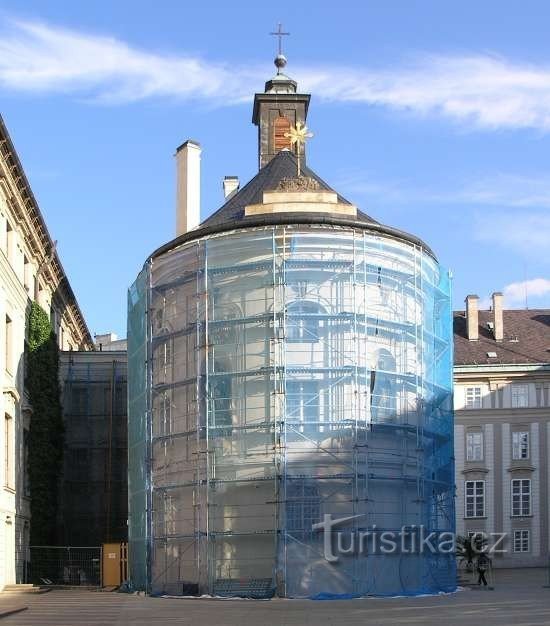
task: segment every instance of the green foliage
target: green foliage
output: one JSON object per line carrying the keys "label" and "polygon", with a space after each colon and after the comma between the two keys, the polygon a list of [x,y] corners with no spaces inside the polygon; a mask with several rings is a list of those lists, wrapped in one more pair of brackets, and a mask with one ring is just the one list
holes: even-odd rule
{"label": "green foliage", "polygon": [[56,520],[59,482],[63,456],[63,436],[64,432],[59,383],[59,357],[56,339],[47,314],[38,304],[33,302],[30,309],[28,333],[27,387],[32,411],[29,435],[28,469],[31,494],[31,545],[54,545],[56,540]]}

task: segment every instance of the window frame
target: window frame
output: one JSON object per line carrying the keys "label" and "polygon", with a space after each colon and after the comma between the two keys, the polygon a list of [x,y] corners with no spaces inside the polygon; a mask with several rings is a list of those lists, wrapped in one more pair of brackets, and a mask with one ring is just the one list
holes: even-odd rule
{"label": "window frame", "polygon": [[515,529],[513,532],[513,553],[529,553],[531,550],[530,533],[530,529]]}
{"label": "window frame", "polygon": [[4,338],[4,348],[5,370],[10,376],[13,375],[14,360],[13,355],[14,357],[14,322],[12,317],[7,313],[5,313]]}
{"label": "window frame", "polygon": [[[526,383],[511,383],[511,408],[529,408],[529,385]],[[519,392],[520,388],[524,392],[520,396]],[[520,397],[523,400],[519,401]]]}
{"label": "window frame", "polygon": [[[465,397],[464,408],[470,410],[477,410],[482,408],[483,399],[482,394],[482,389],[481,385],[473,385],[465,387]],[[472,393],[472,400],[473,401],[469,402],[469,394],[470,390]]]}
{"label": "window frame", "polygon": [[[530,430],[519,430],[512,432],[512,460],[526,460],[530,458]],[[523,447],[522,442],[520,438],[521,435],[525,435],[525,448],[526,452],[524,456],[521,455]],[[519,452],[519,455],[516,454],[516,451]],[[517,437],[518,441],[514,441]]]}
{"label": "window frame", "polygon": [[14,429],[14,418],[8,413],[4,413],[4,420],[4,487],[11,490],[15,488],[15,452]]}
{"label": "window frame", "polygon": [[[510,493],[511,497],[510,504],[511,502],[511,517],[527,517],[532,515],[532,500],[531,479],[527,478],[511,478],[511,491]],[[514,494],[514,487],[516,483],[519,487],[519,491]],[[527,485],[528,488],[526,492],[525,492],[523,487]],[[527,509],[524,508],[524,503],[527,502]]]}
{"label": "window frame", "polygon": [[[485,480],[464,480],[464,516],[466,519],[485,518]],[[468,494],[468,485],[473,484],[473,490],[471,494]],[[468,514],[469,504],[473,507],[472,514]],[[481,493],[476,492],[478,485],[482,485]],[[481,498],[481,508],[479,508],[479,503],[478,498]]]}
{"label": "window frame", "polygon": [[[484,434],[482,430],[477,431],[467,431],[466,436],[466,460],[468,461],[475,462],[484,461]],[[481,442],[477,443],[470,443],[469,439],[474,437],[479,436]],[[475,454],[476,449],[479,450],[479,456]]]}

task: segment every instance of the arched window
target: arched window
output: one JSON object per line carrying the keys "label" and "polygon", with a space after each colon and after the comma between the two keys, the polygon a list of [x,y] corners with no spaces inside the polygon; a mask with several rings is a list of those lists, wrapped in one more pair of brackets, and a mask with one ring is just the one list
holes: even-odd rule
{"label": "arched window", "polygon": [[298,300],[287,305],[287,328],[286,337],[289,342],[317,343],[320,338],[320,326],[321,322],[320,315],[324,314],[324,309],[318,303],[302,300]]}
{"label": "arched window", "polygon": [[286,148],[291,150],[290,138],[284,135],[290,131],[290,121],[284,116],[281,115],[275,119],[273,127],[274,131],[274,152],[278,152]]}

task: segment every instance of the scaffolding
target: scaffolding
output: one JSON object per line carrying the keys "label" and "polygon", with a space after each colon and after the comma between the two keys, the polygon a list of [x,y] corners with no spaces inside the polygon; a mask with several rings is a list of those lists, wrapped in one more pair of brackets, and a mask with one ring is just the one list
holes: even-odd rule
{"label": "scaffolding", "polygon": [[58,545],[87,546],[96,546],[106,542],[126,541],[127,535],[127,371],[126,354],[122,352],[61,352],[60,364],[63,413],[65,430],[63,469],[61,483]]}
{"label": "scaffolding", "polygon": [[[449,552],[411,550],[424,531],[438,538],[454,530],[452,410],[452,357],[449,277],[426,250],[406,241],[345,227],[266,226],[218,234],[189,242],[150,260],[129,292],[129,369],[130,571],[133,584],[152,593],[304,597],[346,597],[415,594],[456,589],[454,555]],[[365,543],[385,532],[401,538],[394,552]],[[342,523],[334,527],[328,544],[335,560],[327,554],[327,537],[319,528],[327,516]]]}

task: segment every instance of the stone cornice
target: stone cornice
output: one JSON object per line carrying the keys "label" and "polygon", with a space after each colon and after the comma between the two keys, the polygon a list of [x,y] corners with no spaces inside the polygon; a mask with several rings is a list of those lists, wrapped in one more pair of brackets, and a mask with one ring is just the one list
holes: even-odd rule
{"label": "stone cornice", "polygon": [[536,364],[531,363],[527,364],[502,364],[454,365],[453,369],[455,382],[461,382],[462,380],[479,379],[483,379],[487,380],[492,379],[504,380],[509,379],[516,379],[519,377],[531,377],[550,378],[550,363],[544,363]]}
{"label": "stone cornice", "polygon": [[513,465],[509,467],[508,466],[507,471],[511,473],[521,471],[534,472],[536,468],[530,465]]}
{"label": "stone cornice", "polygon": [[6,387],[6,385],[3,389],[3,393],[6,395],[11,395],[15,402],[19,403],[20,399],[20,395],[16,387],[12,386]]}
{"label": "stone cornice", "polygon": [[479,422],[488,419],[499,419],[506,420],[522,418],[526,420],[537,418],[546,419],[550,420],[550,407],[525,407],[521,408],[499,408],[469,409],[454,410],[456,420],[471,420]]}

